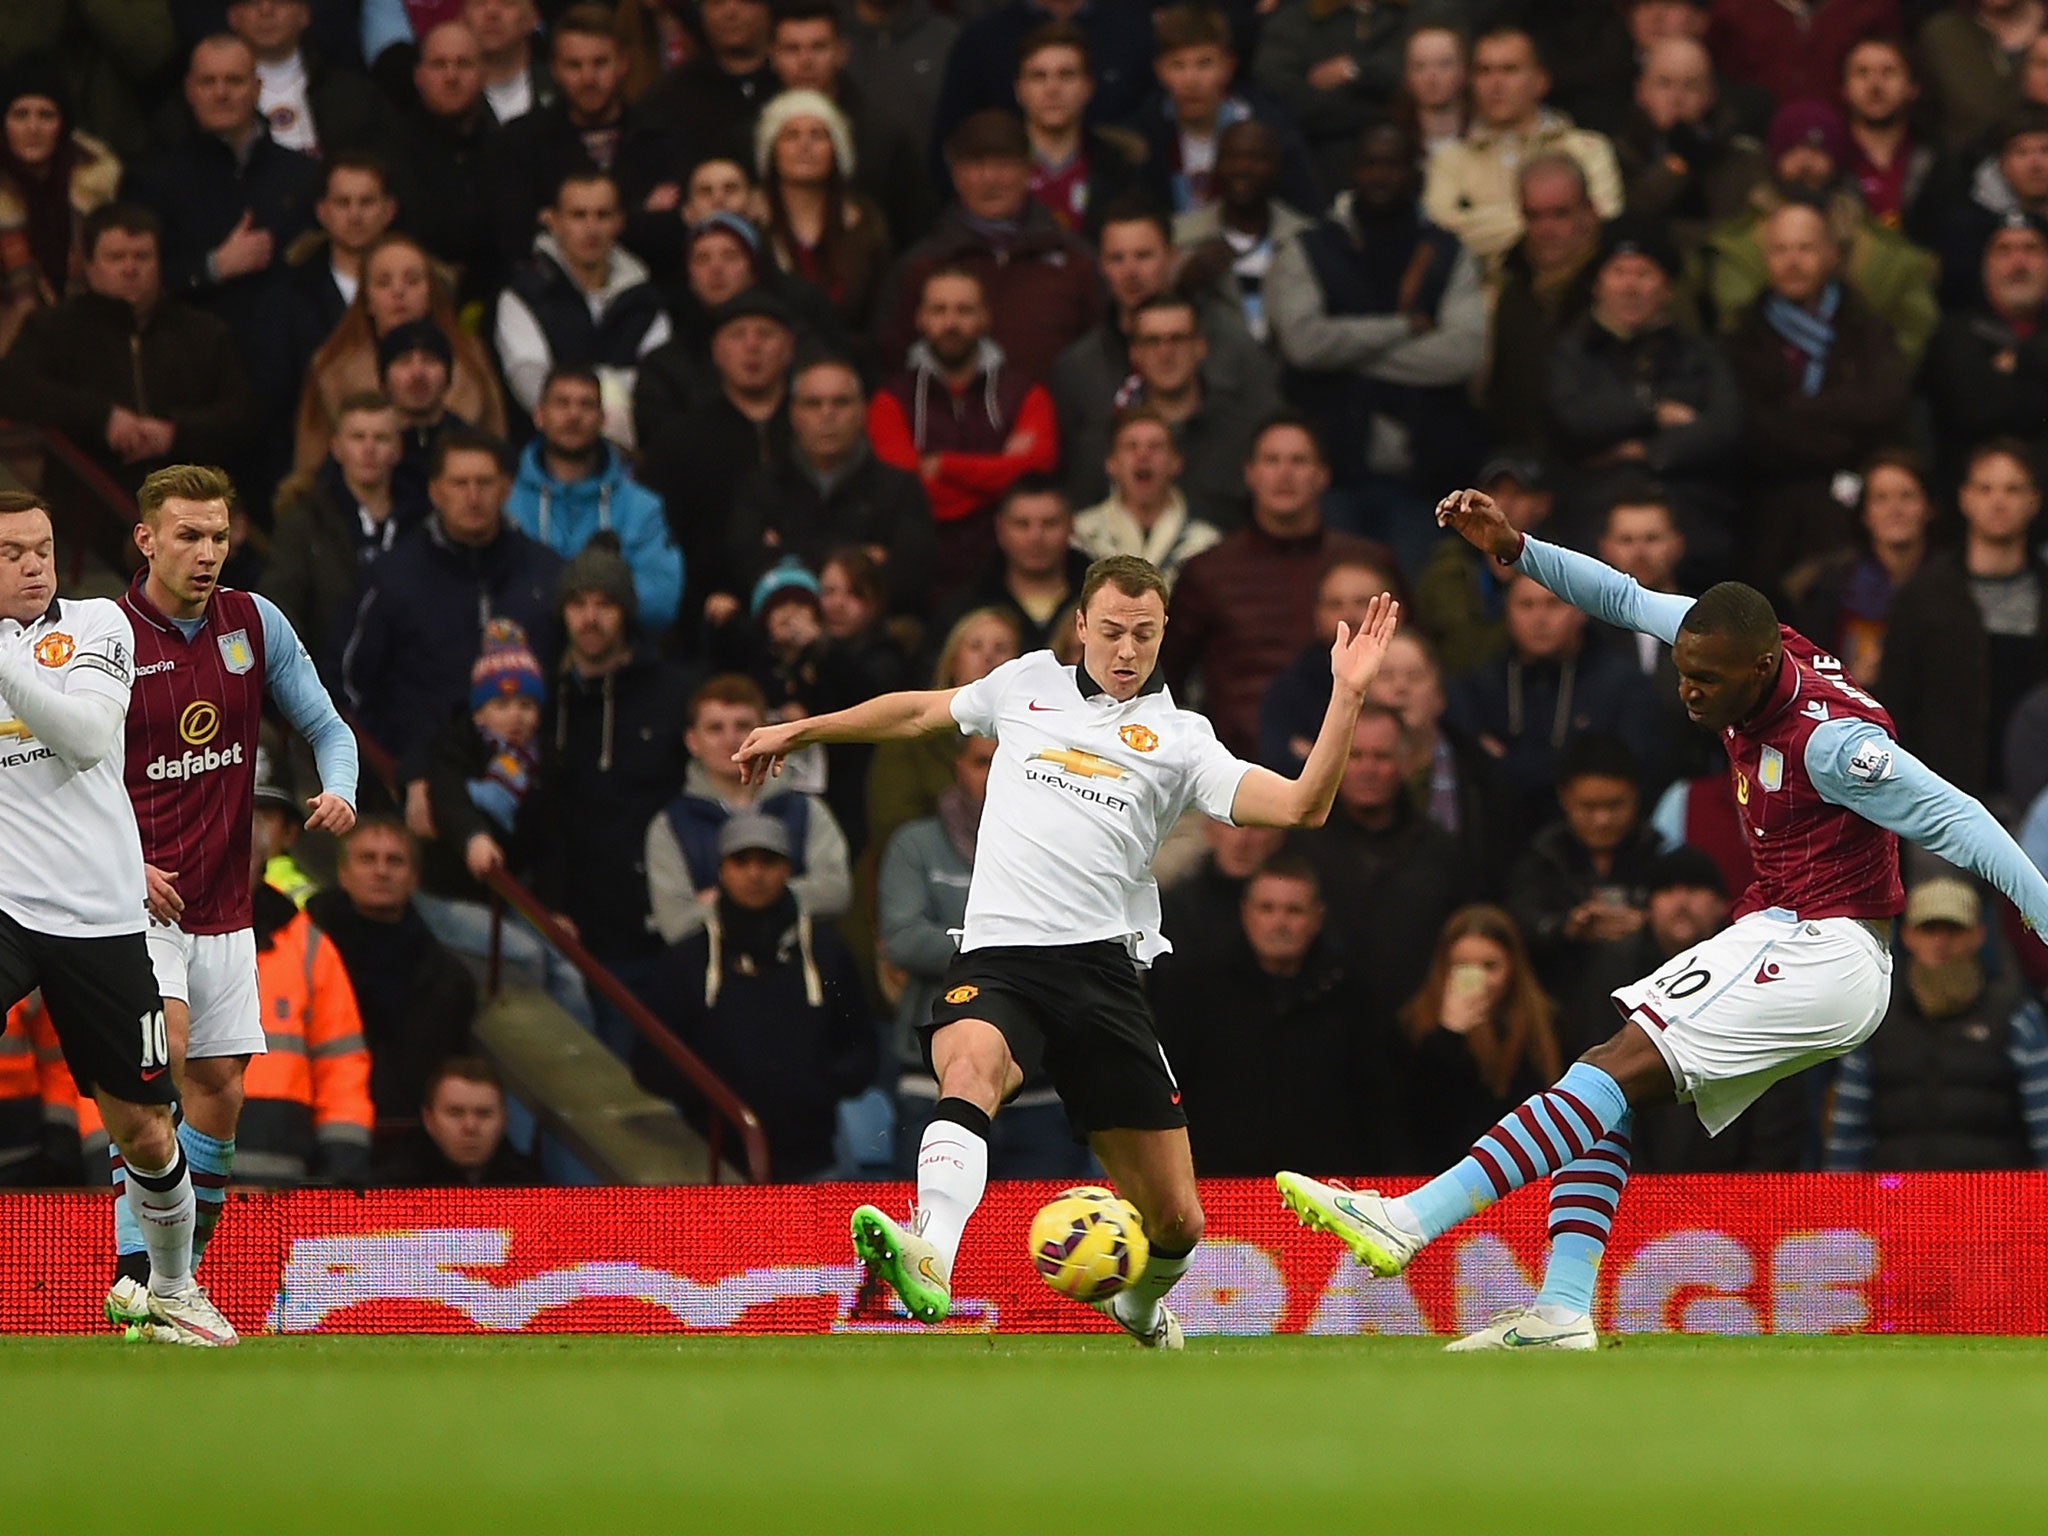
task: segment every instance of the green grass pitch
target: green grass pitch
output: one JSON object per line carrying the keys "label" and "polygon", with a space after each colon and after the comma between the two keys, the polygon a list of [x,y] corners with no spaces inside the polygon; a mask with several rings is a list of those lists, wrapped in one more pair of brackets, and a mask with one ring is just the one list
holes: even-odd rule
{"label": "green grass pitch", "polygon": [[[0,1530],[46,1536],[135,1529],[230,1533],[594,1532],[1145,1536],[1185,1532],[1401,1532],[1976,1533],[2048,1531],[2048,1340],[1632,1338],[1595,1356],[1445,1357],[1431,1341],[1360,1339],[1192,1340],[1184,1356],[1147,1355],[1110,1338],[869,1337],[816,1339],[523,1338],[258,1338],[229,1353],[125,1346],[113,1340],[0,1340],[7,1420]],[[123,1409],[140,1409],[157,1427],[148,1471]]]}

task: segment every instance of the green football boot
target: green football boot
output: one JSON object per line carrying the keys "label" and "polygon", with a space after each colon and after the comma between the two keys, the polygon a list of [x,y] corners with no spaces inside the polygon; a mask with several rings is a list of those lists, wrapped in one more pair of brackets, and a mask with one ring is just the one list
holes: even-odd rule
{"label": "green football boot", "polygon": [[934,1325],[946,1320],[951,1307],[949,1268],[935,1245],[920,1235],[921,1220],[915,1219],[908,1230],[869,1204],[856,1209],[851,1218],[852,1241],[856,1254],[869,1271],[893,1290],[911,1316],[923,1324]]}

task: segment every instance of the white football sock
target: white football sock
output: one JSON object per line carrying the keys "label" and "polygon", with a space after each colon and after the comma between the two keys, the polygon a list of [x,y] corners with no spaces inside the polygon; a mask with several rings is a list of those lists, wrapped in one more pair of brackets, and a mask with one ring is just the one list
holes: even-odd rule
{"label": "white football sock", "polygon": [[1168,1254],[1153,1250],[1138,1282],[1116,1296],[1110,1303],[1117,1319],[1136,1332],[1147,1333],[1157,1324],[1160,1302],[1188,1269],[1195,1249],[1191,1249],[1184,1253]]}
{"label": "white football sock", "polygon": [[987,1180],[988,1147],[985,1135],[945,1115],[942,1104],[941,1116],[928,1123],[923,1136],[917,1170],[917,1205],[921,1222],[920,1233],[938,1248],[950,1275],[967,1223],[983,1198]]}
{"label": "white football sock", "polygon": [[152,1171],[129,1157],[127,1167],[127,1197],[149,1255],[151,1269],[149,1285],[151,1292],[167,1295],[184,1287],[190,1279],[196,1206],[187,1160],[180,1145],[170,1166]]}

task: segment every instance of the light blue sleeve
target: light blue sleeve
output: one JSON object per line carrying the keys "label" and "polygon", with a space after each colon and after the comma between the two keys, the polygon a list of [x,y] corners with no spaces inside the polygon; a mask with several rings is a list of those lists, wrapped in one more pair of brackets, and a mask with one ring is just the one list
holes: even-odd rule
{"label": "light blue sleeve", "polygon": [[393,45],[415,42],[414,30],[402,0],[363,0],[360,28],[362,55],[365,62],[373,65],[380,54]]}
{"label": "light blue sleeve", "polygon": [[1554,594],[1603,622],[1639,633],[1648,633],[1668,644],[1675,641],[1681,622],[1695,600],[1690,597],[1652,592],[1642,587],[1637,581],[1598,560],[1525,536],[1523,551],[1516,563],[1518,569],[1529,575]]}
{"label": "light blue sleeve", "polygon": [[1841,719],[1822,723],[1810,736],[1804,758],[1809,776],[1822,797],[1906,838],[1983,879],[2007,895],[2036,933],[2048,932],[2048,882],[2003,827],[1976,799],[1957,789],[1893,741],[1879,726],[1865,720]]}
{"label": "light blue sleeve", "polygon": [[305,648],[286,617],[268,598],[252,594],[262,620],[265,647],[267,688],[291,724],[313,749],[323,792],[335,795],[355,807],[359,766],[355,734],[337,712]]}

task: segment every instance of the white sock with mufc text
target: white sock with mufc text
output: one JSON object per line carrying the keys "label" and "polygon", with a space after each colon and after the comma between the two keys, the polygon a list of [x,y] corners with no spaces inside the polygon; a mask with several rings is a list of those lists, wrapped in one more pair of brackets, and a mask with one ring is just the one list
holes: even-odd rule
{"label": "white sock with mufc text", "polygon": [[967,1223],[983,1198],[987,1181],[989,1116],[969,1101],[945,1097],[938,1102],[923,1135],[917,1169],[917,1202],[921,1235],[938,1247],[950,1275]]}
{"label": "white sock with mufc text", "polygon": [[165,1295],[183,1288],[189,1281],[193,1266],[192,1252],[196,1206],[187,1160],[181,1145],[176,1147],[173,1163],[162,1169],[150,1170],[129,1158],[127,1165],[127,1198],[150,1258],[150,1290]]}
{"label": "white sock with mufc text", "polygon": [[1157,1325],[1160,1302],[1189,1268],[1195,1250],[1191,1248],[1184,1252],[1168,1253],[1153,1248],[1146,1267],[1137,1283],[1115,1297],[1111,1305],[1118,1319],[1137,1333],[1148,1333]]}

